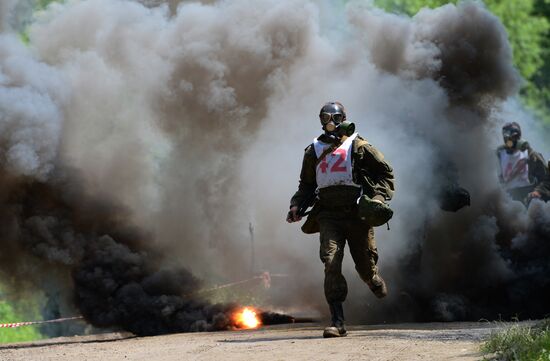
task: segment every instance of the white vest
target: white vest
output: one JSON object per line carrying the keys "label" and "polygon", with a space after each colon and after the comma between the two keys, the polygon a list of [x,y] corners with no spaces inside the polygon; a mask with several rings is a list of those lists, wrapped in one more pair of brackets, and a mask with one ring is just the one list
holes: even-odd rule
{"label": "white vest", "polygon": [[[353,140],[357,137],[358,133],[355,133],[349,137],[337,148],[325,156],[323,160],[316,166],[316,179],[318,188],[324,188],[339,185],[344,185],[361,187],[353,182],[352,165],[352,148]],[[332,145],[319,141],[318,139],[314,139],[313,143],[315,152],[318,159],[327,148]]]}
{"label": "white vest", "polygon": [[501,174],[504,181],[504,187],[507,189],[511,189],[523,187],[531,185],[529,178],[528,162],[529,158],[528,150],[520,151],[516,151],[512,154],[508,154],[505,149],[501,149],[499,152],[501,170]]}

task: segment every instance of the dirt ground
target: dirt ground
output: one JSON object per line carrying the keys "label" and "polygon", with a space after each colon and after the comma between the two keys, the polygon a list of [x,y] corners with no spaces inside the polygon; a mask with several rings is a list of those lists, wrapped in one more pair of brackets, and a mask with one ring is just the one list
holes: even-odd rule
{"label": "dirt ground", "polygon": [[484,358],[479,349],[481,341],[497,328],[504,327],[506,324],[484,323],[431,323],[425,324],[375,325],[349,327],[349,337],[334,339],[322,339],[322,325],[303,324],[274,326],[254,330],[201,333],[174,334],[154,337],[136,337],[132,335],[115,333],[87,336],[64,337],[29,343],[0,345],[0,360],[163,360],[238,360],[242,361],[257,360],[271,361],[280,360],[328,360],[332,361],[351,360],[478,360]]}

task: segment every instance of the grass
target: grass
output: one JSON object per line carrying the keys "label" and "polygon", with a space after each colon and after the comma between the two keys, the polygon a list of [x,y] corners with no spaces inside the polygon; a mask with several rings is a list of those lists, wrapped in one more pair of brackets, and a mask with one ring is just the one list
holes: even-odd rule
{"label": "grass", "polygon": [[508,361],[541,361],[546,360],[550,361],[550,319],[546,319],[532,327],[515,325],[505,330],[493,333],[487,341],[482,346],[482,351],[493,354],[493,355],[485,359]]}
{"label": "grass", "polygon": [[[41,309],[40,305],[45,302],[42,292],[24,291],[15,291],[13,287],[8,287],[4,282],[0,282],[0,323],[9,323],[31,321],[37,321],[42,320]],[[0,343],[10,343],[17,342],[32,341],[44,338],[37,325],[32,325],[28,326],[23,326],[15,328],[0,328]]]}
{"label": "grass", "polygon": [[[0,343],[7,343],[29,341],[37,340],[43,338],[43,336],[39,331],[37,326],[24,326],[16,328],[0,328]],[[18,309],[9,302],[4,300],[0,302],[0,323],[8,323],[24,321],[31,321],[24,316],[25,314],[29,317],[28,313]],[[41,319],[36,312],[37,319],[32,319],[32,321]]]}

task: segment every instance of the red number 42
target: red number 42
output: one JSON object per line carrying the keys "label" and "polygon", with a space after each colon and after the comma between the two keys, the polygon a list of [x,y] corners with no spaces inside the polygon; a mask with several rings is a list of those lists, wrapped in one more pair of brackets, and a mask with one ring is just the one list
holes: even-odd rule
{"label": "red number 42", "polygon": [[[339,156],[337,160],[335,162],[330,169],[330,172],[346,172],[347,169],[345,165],[341,164],[345,162],[347,154],[347,150],[338,148],[330,155],[337,155]],[[326,157],[325,157],[319,166],[321,170],[322,173],[326,173],[329,166],[328,162],[326,161]]]}

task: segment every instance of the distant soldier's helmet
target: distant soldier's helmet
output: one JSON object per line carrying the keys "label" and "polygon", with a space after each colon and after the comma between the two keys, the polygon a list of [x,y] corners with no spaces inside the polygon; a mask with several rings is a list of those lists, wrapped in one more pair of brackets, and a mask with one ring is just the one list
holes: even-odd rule
{"label": "distant soldier's helmet", "polygon": [[505,143],[509,141],[513,142],[515,146],[515,144],[521,139],[521,129],[520,125],[516,122],[511,122],[505,124],[502,129],[503,138]]}
{"label": "distant soldier's helmet", "polygon": [[346,115],[344,107],[340,102],[327,102],[321,109],[319,115],[320,121],[322,125],[324,130],[331,132],[335,130],[336,126],[337,126],[346,120]]}

